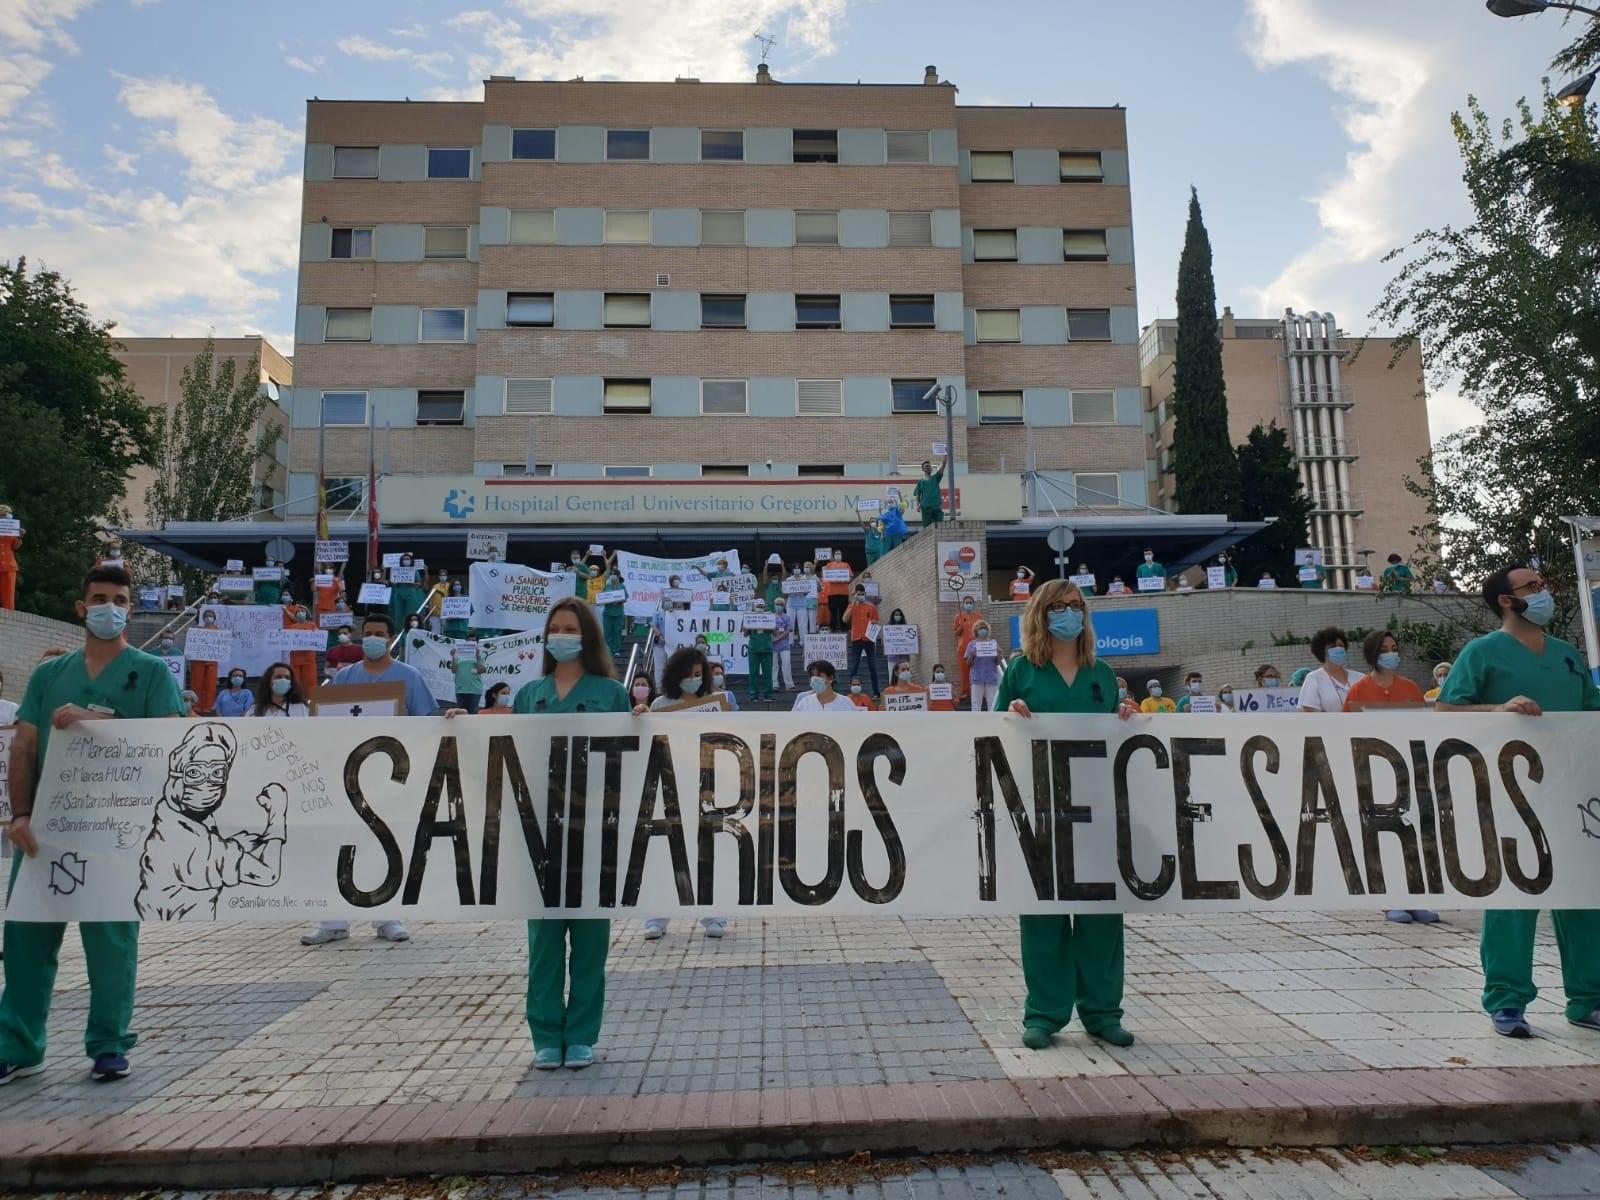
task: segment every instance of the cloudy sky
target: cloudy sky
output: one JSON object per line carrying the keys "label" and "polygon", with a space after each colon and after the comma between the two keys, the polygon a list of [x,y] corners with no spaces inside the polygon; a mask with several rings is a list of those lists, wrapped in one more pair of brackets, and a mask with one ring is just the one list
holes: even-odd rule
{"label": "cloudy sky", "polygon": [[[1572,34],[1556,14],[1507,22],[1486,13],[1480,0],[766,0],[510,0],[495,6],[413,0],[276,0],[271,5],[201,0],[0,0],[0,259],[24,255],[67,274],[93,309],[129,335],[260,332],[291,351],[305,98],[478,98],[490,72],[529,78],[750,79],[760,31],[774,36],[773,74],[793,81],[919,81],[928,62],[960,87],[960,103],[1123,104],[1129,112],[1141,320],[1170,315],[1189,184],[1199,188],[1214,246],[1219,300],[1240,315],[1273,316],[1286,306],[1334,311],[1348,331],[1362,332],[1389,271],[1377,260],[1420,229],[1466,217],[1448,114],[1475,93],[1495,115],[1537,89],[1550,57]],[[1463,420],[1462,404],[1446,394],[1432,403],[1436,435]]]}

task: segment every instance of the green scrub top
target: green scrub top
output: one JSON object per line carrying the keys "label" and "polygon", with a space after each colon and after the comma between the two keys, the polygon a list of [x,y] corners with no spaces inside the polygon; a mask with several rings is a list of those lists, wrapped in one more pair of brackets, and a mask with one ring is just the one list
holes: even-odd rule
{"label": "green scrub top", "polygon": [[453,664],[454,687],[457,695],[481,695],[484,690],[482,664],[475,658],[461,658],[455,660]]}
{"label": "green scrub top", "polygon": [[[1322,590],[1326,579],[1326,570],[1319,564],[1311,564],[1316,573],[1314,580],[1299,580],[1299,588],[1310,590]],[[1304,568],[1296,568],[1297,580],[1299,570]]]}
{"label": "green scrub top", "polygon": [[1578,650],[1566,641],[1546,634],[1543,655],[1535,654],[1510,634],[1497,630],[1468,642],[1455,660],[1437,701],[1449,705],[1500,704],[1520,695],[1534,699],[1545,712],[1600,711],[1600,695]]}
{"label": "green scrub top", "polygon": [[925,512],[940,512],[942,508],[941,494],[940,490],[944,470],[942,466],[938,471],[917,481],[914,488],[914,496],[919,508]]}
{"label": "green scrub top", "polygon": [[1119,703],[1115,674],[1103,660],[1097,660],[1092,667],[1081,664],[1072,684],[1068,685],[1052,661],[1039,668],[1024,656],[1007,665],[994,706],[996,711],[1004,711],[1014,699],[1022,699],[1033,713],[1116,713]]}
{"label": "green scrub top", "polygon": [[1380,578],[1380,588],[1386,592],[1404,593],[1410,591],[1414,576],[1412,571],[1405,563],[1387,566],[1382,572]]}
{"label": "green scrub top", "polygon": [[92,680],[87,675],[82,649],[39,663],[31,677],[15,719],[37,727],[38,765],[43,763],[52,727],[51,717],[62,705],[97,706],[112,709],[119,719],[182,716],[186,713],[177,683],[159,658],[128,646]]}
{"label": "green scrub top", "polygon": [[524,686],[518,691],[513,707],[514,713],[547,715],[582,713],[627,713],[632,711],[631,703],[621,684],[615,679],[585,674],[564,697],[559,699],[553,677],[546,677]]}
{"label": "green scrub top", "polygon": [[254,604],[260,606],[281,604],[282,588],[281,581],[261,581],[254,584],[253,595]]}
{"label": "green scrub top", "polygon": [[781,586],[782,582],[781,578],[774,578],[767,583],[764,592],[764,599],[769,611],[774,611],[777,602],[782,596]]}
{"label": "green scrub top", "polygon": [[1163,563],[1153,561],[1149,563],[1142,563],[1137,567],[1136,577],[1142,578],[1151,577],[1165,577],[1166,573]]}

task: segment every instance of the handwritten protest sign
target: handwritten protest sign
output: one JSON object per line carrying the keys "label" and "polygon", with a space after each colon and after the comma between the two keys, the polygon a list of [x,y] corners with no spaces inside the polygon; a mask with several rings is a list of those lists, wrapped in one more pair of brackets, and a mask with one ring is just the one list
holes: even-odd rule
{"label": "handwritten protest sign", "polygon": [[361,586],[358,596],[358,603],[364,605],[388,605],[393,590],[386,584],[371,582],[364,582]]}
{"label": "handwritten protest sign", "polygon": [[327,645],[326,634],[320,630],[295,630],[282,629],[266,634],[265,644],[281,656],[297,651],[323,651]]}
{"label": "handwritten protest sign", "polygon": [[884,626],[882,636],[883,652],[889,657],[912,657],[920,654],[920,643],[919,626],[911,624],[890,624]]}
{"label": "handwritten protest sign", "polygon": [[643,555],[617,550],[616,565],[624,577],[628,598],[624,610],[630,616],[649,617],[659,609],[664,592],[674,589],[673,579],[677,580],[677,588],[690,593],[689,602],[710,605],[714,588],[709,578],[719,562],[726,562],[731,573],[742,573],[737,550],[691,558],[673,559]]}
{"label": "handwritten protest sign", "polygon": [[498,557],[503,559],[507,551],[507,531],[471,530],[467,534],[466,556],[469,561],[487,561]]}
{"label": "handwritten protest sign", "polygon": [[805,635],[802,642],[804,662],[808,664],[817,661],[828,661],[840,672],[845,672],[848,668],[848,635],[841,633],[819,633]]}
{"label": "handwritten protest sign", "polygon": [[226,663],[231,660],[234,649],[234,635],[230,630],[220,629],[190,628],[185,635],[184,657],[190,661]]}
{"label": "handwritten protest sign", "polygon": [[472,611],[471,624],[476,628],[538,632],[543,630],[550,609],[558,599],[575,594],[576,577],[571,574],[555,574],[516,564],[476,562],[470,566]]}
{"label": "handwritten protest sign", "polygon": [[313,559],[318,563],[340,563],[349,561],[349,542],[345,540],[319,540],[315,542]]}
{"label": "handwritten protest sign", "polygon": [[721,662],[729,674],[743,675],[749,672],[749,656],[746,622],[752,614],[736,611],[692,612],[668,612],[664,618],[665,645],[669,654],[680,648],[694,645],[698,636],[704,636],[709,643],[711,656]]}
{"label": "handwritten protest sign", "polygon": [[882,696],[883,711],[887,713],[919,711],[927,711],[929,698],[926,690],[920,689],[910,692],[885,691]]}

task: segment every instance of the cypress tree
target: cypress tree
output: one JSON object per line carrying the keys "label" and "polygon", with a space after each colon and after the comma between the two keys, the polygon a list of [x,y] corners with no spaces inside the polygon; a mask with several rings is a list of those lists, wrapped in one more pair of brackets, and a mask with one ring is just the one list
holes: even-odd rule
{"label": "cypress tree", "polygon": [[1308,545],[1307,520],[1313,505],[1304,491],[1286,430],[1273,422],[1266,426],[1258,424],[1249,431],[1246,442],[1237,448],[1241,493],[1239,520],[1270,522],[1267,527],[1251,535],[1229,553],[1243,587],[1253,586],[1263,569],[1273,572],[1281,588],[1295,585],[1294,549]]}
{"label": "cypress tree", "polygon": [[1177,331],[1173,407],[1175,421],[1171,469],[1175,476],[1175,500],[1179,512],[1238,515],[1240,487],[1239,469],[1230,438],[1212,264],[1212,253],[1196,190],[1192,187],[1185,241],[1180,260],[1177,293]]}

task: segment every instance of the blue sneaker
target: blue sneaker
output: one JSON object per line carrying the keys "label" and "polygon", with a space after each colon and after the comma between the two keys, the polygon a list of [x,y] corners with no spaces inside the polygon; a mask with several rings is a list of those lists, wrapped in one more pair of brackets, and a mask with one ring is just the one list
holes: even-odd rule
{"label": "blue sneaker", "polygon": [[1439,923],[1441,919],[1436,911],[1430,910],[1411,910],[1411,916],[1416,923],[1427,924]]}
{"label": "blue sneaker", "polygon": [[564,1065],[569,1069],[577,1070],[591,1066],[596,1061],[592,1047],[585,1045],[571,1045],[566,1048]]}
{"label": "blue sneaker", "polygon": [[534,1069],[544,1071],[557,1069],[562,1066],[563,1057],[561,1051],[552,1048],[537,1050],[534,1061]]}
{"label": "blue sneaker", "polygon": [[127,1057],[120,1054],[102,1054],[94,1059],[90,1077],[97,1082],[108,1082],[125,1078],[131,1070]]}
{"label": "blue sneaker", "polygon": [[1600,1033],[1600,1008],[1596,1008],[1585,1016],[1578,1018],[1568,1017],[1568,1023]]}
{"label": "blue sneaker", "polygon": [[1403,924],[1408,924],[1413,922],[1413,916],[1411,912],[1406,910],[1386,910],[1385,915],[1387,920],[1391,922]]}
{"label": "blue sneaker", "polygon": [[1523,1010],[1515,1009],[1503,1009],[1492,1014],[1492,1021],[1495,1032],[1503,1036],[1515,1038],[1532,1038],[1533,1032],[1525,1017]]}
{"label": "blue sneaker", "polygon": [[28,1066],[20,1066],[0,1061],[0,1086],[10,1083],[17,1079],[38,1074],[44,1071],[45,1067],[43,1062]]}

